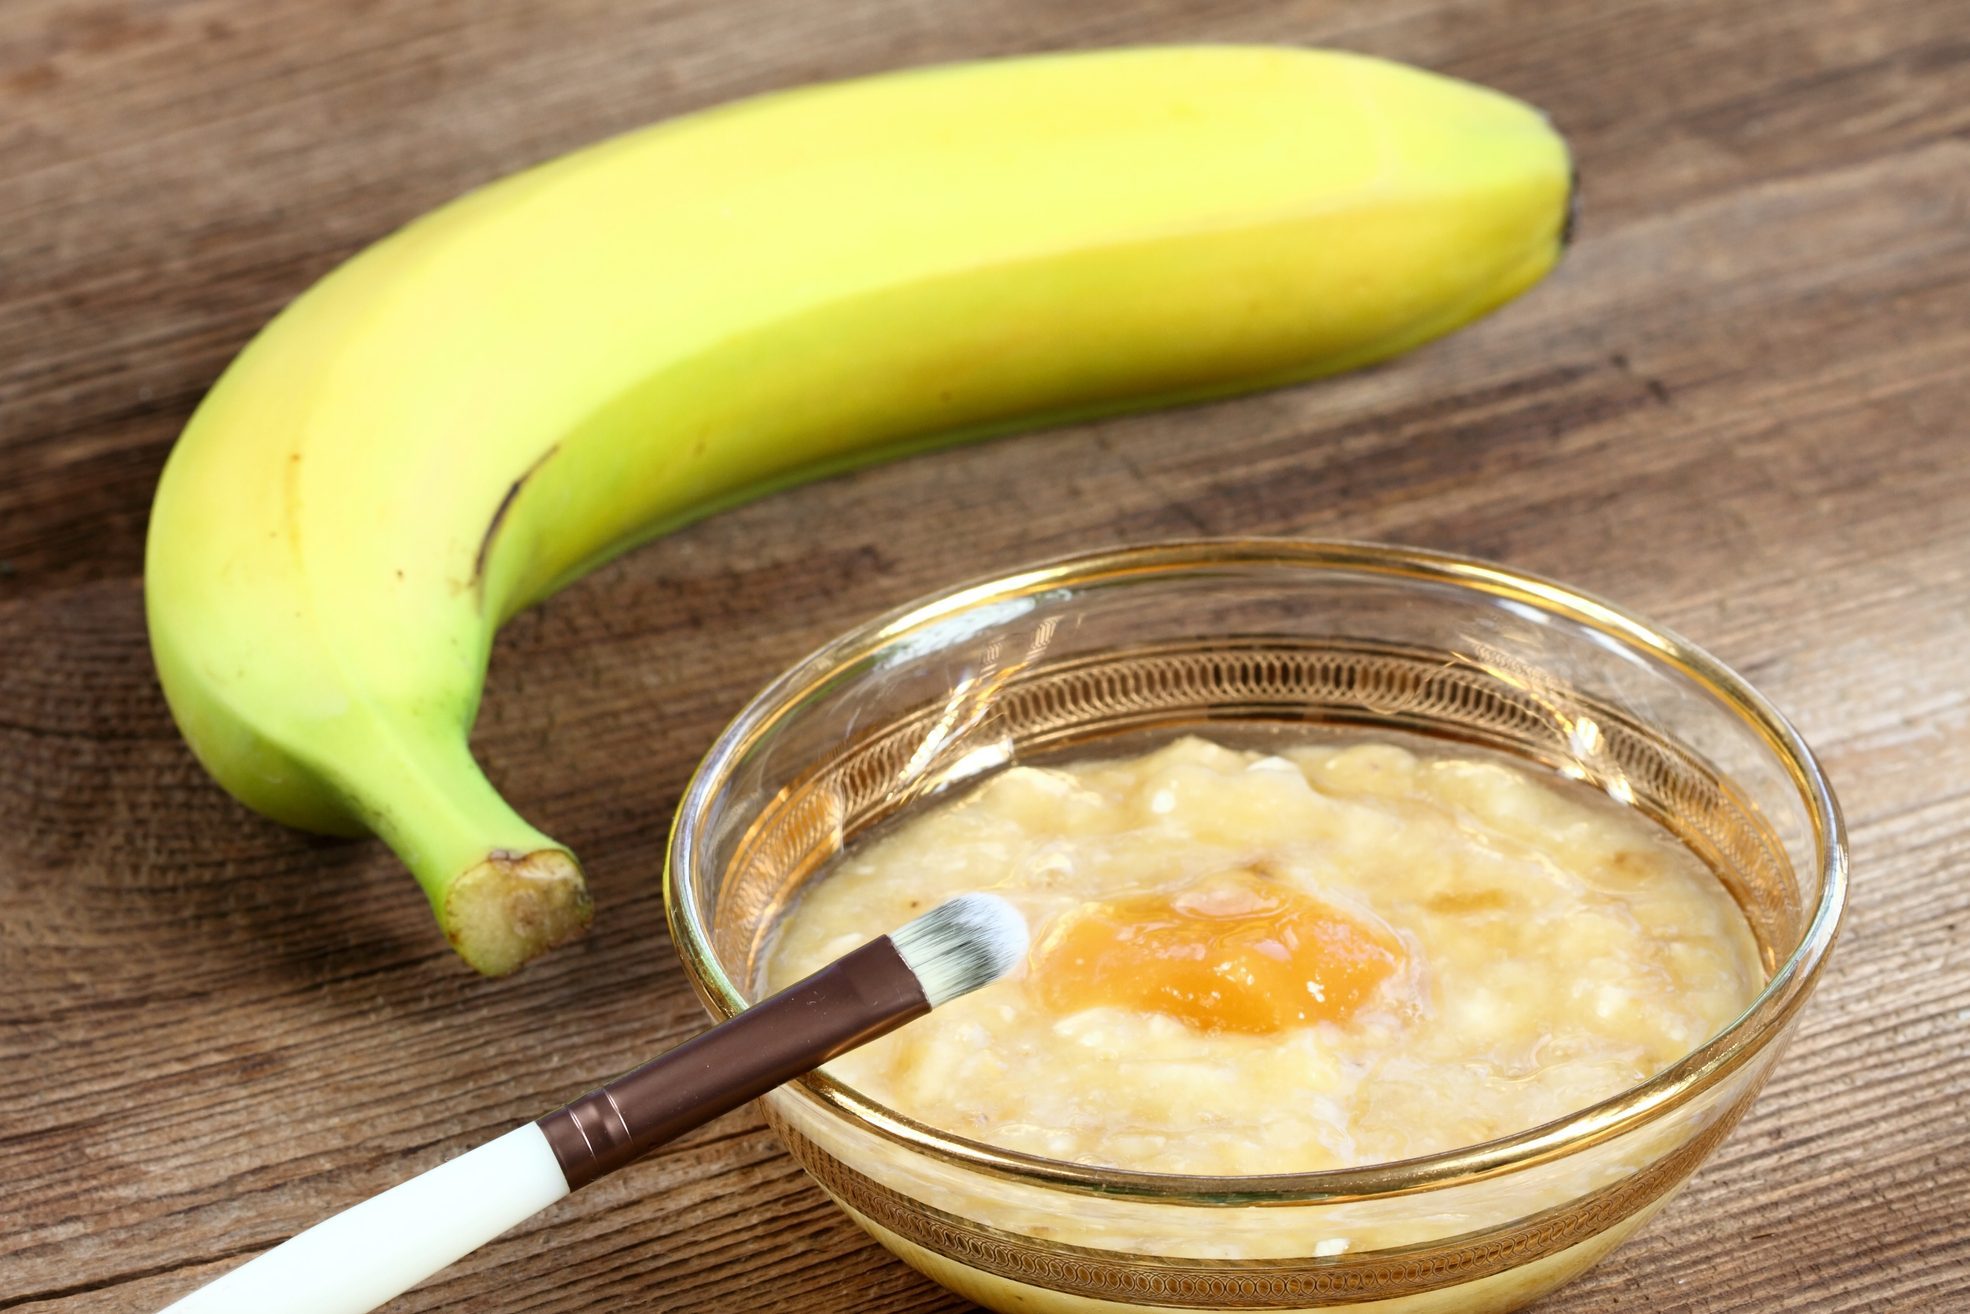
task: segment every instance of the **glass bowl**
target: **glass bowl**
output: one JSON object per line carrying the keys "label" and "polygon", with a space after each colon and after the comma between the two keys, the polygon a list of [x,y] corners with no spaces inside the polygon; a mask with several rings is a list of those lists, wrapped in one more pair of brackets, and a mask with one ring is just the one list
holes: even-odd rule
{"label": "glass bowl", "polygon": [[1419,550],[1350,543],[1241,539],[1165,543],[1063,559],[940,594],[862,625],[799,663],[753,700],[713,746],[682,799],[665,873],[669,925],[696,991],[721,1020],[748,1004],[778,912],[851,841],[911,806],[1005,766],[1196,730],[1231,739],[1294,726],[1386,727],[1505,751],[1599,788],[1671,829],[1725,881],[1753,927],[1768,983],[1737,1019],[1668,1070],[1590,1108],[1502,1139],[1394,1163],[1275,1176],[1197,1177],[1091,1167],[991,1147],[914,1121],[818,1073],[765,1099],[766,1117],[810,1176],[880,1243],[936,1281],[996,1311],[1356,1309],[1377,1314],[1482,1314],[1519,1307],[1590,1265],[1644,1222],[1726,1136],[1766,1078],[1834,940],[1846,886],[1845,842],[1836,803],[1812,754],[1785,720],[1740,678],[1682,638],[1587,594],[1497,566]]}

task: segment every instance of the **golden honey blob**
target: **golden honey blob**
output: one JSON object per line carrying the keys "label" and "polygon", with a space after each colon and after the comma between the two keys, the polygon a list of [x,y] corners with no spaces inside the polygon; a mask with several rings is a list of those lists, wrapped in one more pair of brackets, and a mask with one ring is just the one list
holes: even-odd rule
{"label": "golden honey blob", "polygon": [[1390,932],[1251,870],[1241,869],[1213,875],[1180,889],[1082,905],[1056,921],[1035,951],[1030,986],[1054,1012],[1067,1013],[1099,1005],[1163,1013],[1199,1031],[1264,1034],[1319,1021],[1344,1022],[1403,964],[1402,948]]}

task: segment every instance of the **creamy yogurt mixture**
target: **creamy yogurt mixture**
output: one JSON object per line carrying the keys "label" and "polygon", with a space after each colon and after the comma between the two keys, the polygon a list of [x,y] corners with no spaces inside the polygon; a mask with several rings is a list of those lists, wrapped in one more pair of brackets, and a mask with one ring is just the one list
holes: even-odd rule
{"label": "creamy yogurt mixture", "polygon": [[1000,1146],[1091,1164],[1202,1175],[1307,1171],[1400,1159],[1502,1136],[1574,1111],[1666,1068],[1740,1013],[1763,983],[1755,946],[1737,906],[1711,871],[1651,821],[1582,786],[1492,756],[1391,739],[1313,739],[1262,753],[1185,737],[1139,757],[1006,770],[959,798],[928,808],[851,853],[807,890],[777,931],[764,983],[775,990],[958,892],[994,890],[1026,913],[1035,944],[1023,971],[828,1066],[835,1078],[918,1120]]}

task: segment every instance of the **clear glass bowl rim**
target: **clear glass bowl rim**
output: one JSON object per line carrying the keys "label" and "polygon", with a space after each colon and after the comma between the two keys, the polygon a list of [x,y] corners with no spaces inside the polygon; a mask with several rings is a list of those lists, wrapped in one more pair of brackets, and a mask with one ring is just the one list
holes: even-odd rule
{"label": "clear glass bowl rim", "polygon": [[903,637],[987,603],[1144,575],[1177,575],[1228,566],[1374,575],[1463,588],[1571,620],[1672,669],[1716,698],[1759,736],[1789,774],[1809,815],[1821,890],[1801,940],[1739,1017],[1681,1061],[1648,1080],[1565,1117],[1492,1141],[1403,1160],[1352,1168],[1256,1176],[1206,1177],[1087,1166],[1004,1149],[951,1134],[900,1114],[819,1073],[781,1088],[885,1139],[952,1165],[1050,1190],[1195,1206],[1304,1205],[1397,1196],[1496,1177],[1554,1160],[1622,1135],[1686,1104],[1712,1089],[1777,1038],[1809,994],[1838,932],[1848,888],[1847,842],[1839,807],[1817,759],[1792,725],[1740,675],[1681,636],[1601,598],[1536,575],[1467,557],[1424,549],[1361,541],[1241,537],[1173,540],[1070,555],[944,589],[865,622],[807,655],[761,691],[716,738],[688,785],[673,823],[663,879],[668,928],[695,990],[713,1016],[723,1021],[748,1005],[721,966],[687,887],[723,874],[705,871],[695,820],[706,815],[733,764],[820,685]]}

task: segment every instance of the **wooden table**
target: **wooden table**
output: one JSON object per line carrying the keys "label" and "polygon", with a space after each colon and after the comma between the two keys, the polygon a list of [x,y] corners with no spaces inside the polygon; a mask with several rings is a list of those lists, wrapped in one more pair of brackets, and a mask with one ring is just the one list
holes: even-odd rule
{"label": "wooden table", "polygon": [[[148,1311],[302,1225],[544,1110],[701,1025],[664,933],[657,879],[669,815],[695,759],[725,719],[782,665],[856,619],[963,575],[1125,539],[1232,532],[1383,538],[1489,556],[1604,592],[1693,636],[1763,686],[1823,753],[1853,826],[1854,904],[1828,979],[1759,1108],[1672,1208],[1543,1311],[1945,1311],[1970,1303],[1970,196],[1970,29],[1960,0],[1630,3],[1146,3],[517,0],[502,5],[9,0],[0,14],[0,1040],[0,1311]],[[588,938],[496,984],[473,978],[446,950],[413,886],[379,844],[316,841],[256,819],[207,783],[172,728],[149,669],[139,588],[146,506],[170,441],[220,367],[281,304],[355,249],[468,186],[641,122],[765,89],[909,64],[1035,49],[1194,38],[1327,43],[1400,57],[1498,86],[1546,107],[1575,143],[1586,187],[1582,237],[1550,283],[1478,328],[1373,373],[1222,405],[1077,427],[878,468],[724,514],[615,564],[513,623],[501,642],[476,743],[499,784],[588,859],[600,912]],[[748,1110],[553,1210],[392,1307],[403,1310],[932,1311],[963,1307],[866,1242],[802,1176]]]}

